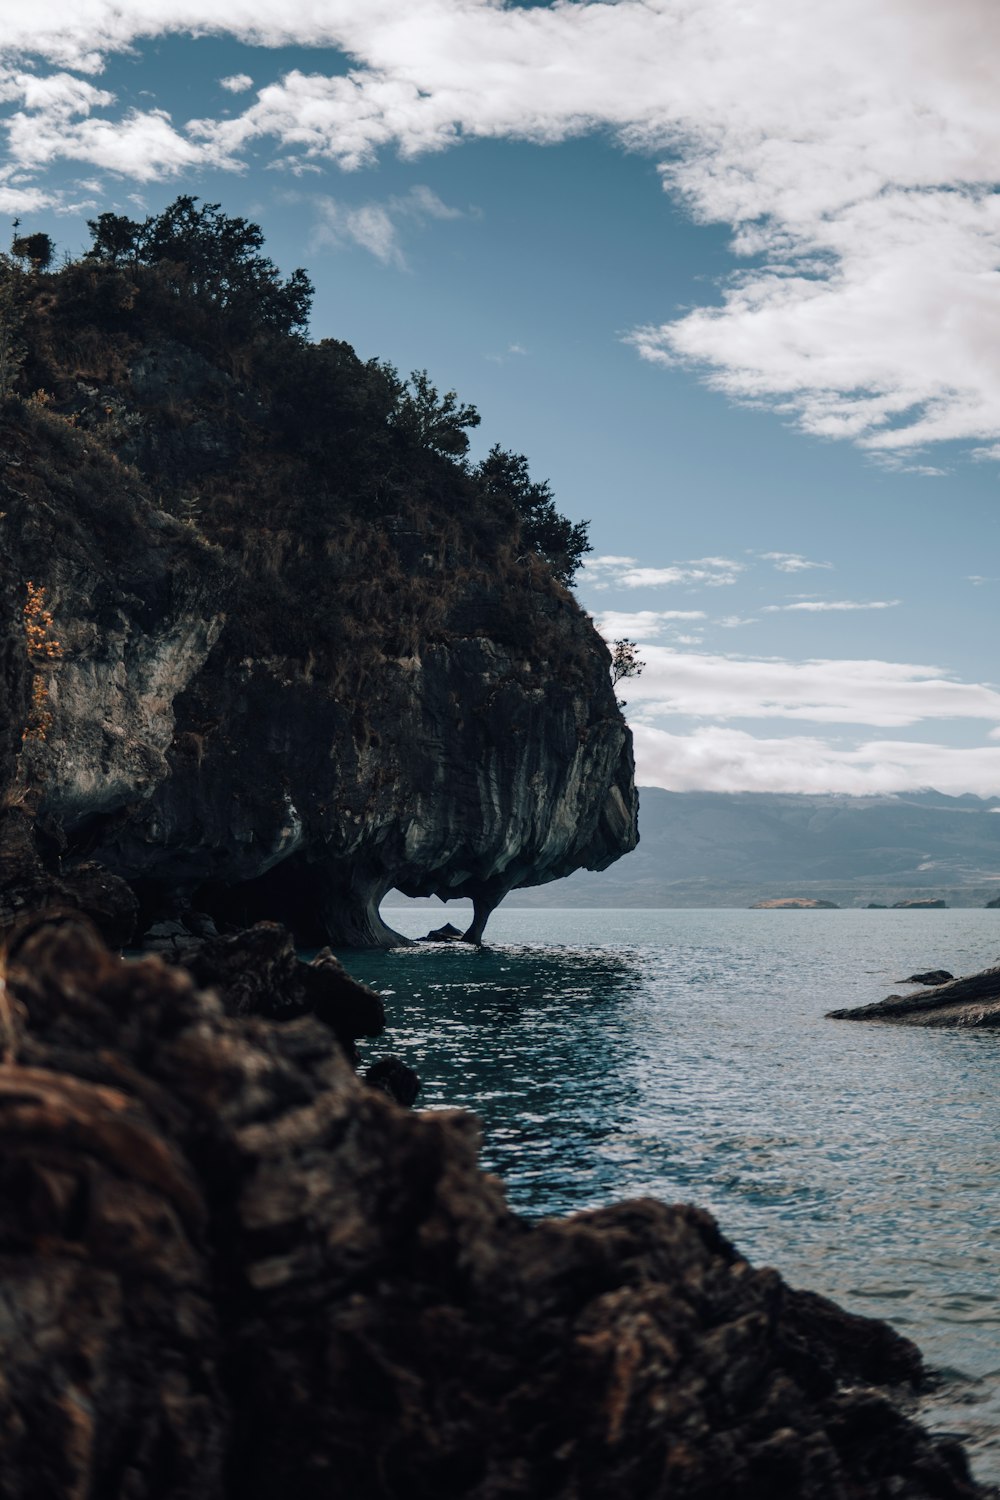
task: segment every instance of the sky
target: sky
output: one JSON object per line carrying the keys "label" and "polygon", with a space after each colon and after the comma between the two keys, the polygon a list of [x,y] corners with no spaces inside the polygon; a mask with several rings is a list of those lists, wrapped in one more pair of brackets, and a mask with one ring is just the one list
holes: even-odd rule
{"label": "sky", "polygon": [[142,217],[187,192],[262,224],[269,254],[287,272],[302,264],[317,285],[311,330],[430,377],[480,410],[474,457],[496,442],[525,455],[567,516],[589,519],[594,550],[576,588],[608,639],[635,639],[645,670],[620,688],[635,735],[638,783],[674,789],[881,793],[931,786],[950,793],[1000,794],[1000,671],[996,662],[1000,446],[1000,6],[990,0],[579,0],[526,4],[489,0],[132,0],[0,0],[0,214],[47,233],[70,255],[87,248],[86,219],[106,210]]}

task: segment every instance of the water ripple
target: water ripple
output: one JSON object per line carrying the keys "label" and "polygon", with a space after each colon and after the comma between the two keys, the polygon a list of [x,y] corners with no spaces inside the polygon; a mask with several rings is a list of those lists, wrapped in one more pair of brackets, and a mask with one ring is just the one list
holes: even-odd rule
{"label": "water ripple", "polygon": [[[898,988],[898,975],[929,966],[965,973],[997,961],[1000,921],[994,912],[571,912],[511,911],[494,915],[489,950],[444,946],[345,956],[352,970],[386,995],[391,1046],[422,1074],[424,1107],[468,1106],[485,1122],[484,1166],[504,1176],[512,1204],[525,1214],[564,1213],[637,1194],[700,1202],[749,1256],[864,1313],[887,1317],[918,1341],[942,1376],[923,1413],[935,1428],[968,1435],[979,1475],[1000,1480],[1000,1295],[1000,1034],[841,1025],[824,1019],[826,1009],[876,1000]],[[393,913],[394,926],[415,934],[428,926],[428,912]]]}

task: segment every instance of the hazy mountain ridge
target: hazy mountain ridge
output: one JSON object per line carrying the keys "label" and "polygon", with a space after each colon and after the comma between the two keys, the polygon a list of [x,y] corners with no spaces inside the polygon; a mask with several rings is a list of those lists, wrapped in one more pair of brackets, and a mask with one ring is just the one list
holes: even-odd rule
{"label": "hazy mountain ridge", "polygon": [[865,797],[798,794],[679,792],[640,788],[640,844],[632,854],[601,874],[578,873],[544,890],[512,893],[511,904],[531,906],[741,906],[766,897],[801,895],[833,900],[841,905],[887,904],[912,897],[940,896],[953,905],[981,905],[1000,892],[1000,797],[949,796],[932,791]]}

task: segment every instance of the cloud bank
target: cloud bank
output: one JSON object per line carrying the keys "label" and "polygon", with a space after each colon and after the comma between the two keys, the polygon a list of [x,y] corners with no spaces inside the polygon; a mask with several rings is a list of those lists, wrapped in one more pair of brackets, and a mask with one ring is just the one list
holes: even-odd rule
{"label": "cloud bank", "polygon": [[642,654],[647,666],[640,677],[623,684],[633,716],[648,718],[675,714],[714,719],[777,719],[901,728],[932,720],[972,719],[1000,723],[1000,691],[988,684],[955,681],[935,666],[868,660],[789,660],[784,658],[679,652],[667,646],[642,644]]}
{"label": "cloud bank", "polygon": [[675,734],[646,724],[634,727],[637,783],[677,791],[693,790],[865,794],[897,792],[929,787],[953,796],[971,792],[984,796],[996,795],[1000,787],[1000,746],[960,748],[931,742],[872,740],[847,750],[815,735],[765,739],[731,727],[707,726],[688,734]]}
{"label": "cloud bank", "polygon": [[[38,10],[0,0],[0,96],[15,107],[6,119],[11,160],[0,179],[0,202],[26,208],[45,168],[67,158],[144,182],[205,166],[239,168],[247,153],[268,147],[287,163],[334,163],[353,170],[389,148],[411,157],[477,137],[556,142],[591,130],[611,130],[625,146],[659,154],[664,185],[698,221],[729,224],[746,269],[723,290],[721,301],[636,331],[632,342],[647,360],[692,363],[732,398],[772,404],[818,436],[852,440],[892,460],[932,442],[957,439],[989,447],[1000,439],[1000,124],[995,60],[1000,51],[1000,10],[992,0],[796,0],[563,0],[526,9],[485,0],[183,0],[54,0]],[[168,33],[228,35],[255,46],[336,48],[350,60],[346,71],[294,70],[262,87],[239,114],[177,123],[158,110],[120,112],[91,82],[106,56]]]}

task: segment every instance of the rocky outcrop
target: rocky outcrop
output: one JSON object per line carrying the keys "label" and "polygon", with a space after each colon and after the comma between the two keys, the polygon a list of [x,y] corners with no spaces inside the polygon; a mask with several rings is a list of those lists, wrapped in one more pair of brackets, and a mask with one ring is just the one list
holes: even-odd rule
{"label": "rocky outcrop", "polygon": [[865,1006],[835,1010],[828,1013],[830,1018],[882,1022],[893,1022],[905,1025],[937,1027],[946,1026],[995,1028],[1000,1026],[1000,966],[971,975],[960,977],[908,995],[892,995],[881,1001]]}
{"label": "rocky outcrop", "polygon": [[331,1030],[314,1014],[283,1022],[226,1015],[219,999],[155,957],[125,964],[109,956],[79,916],[33,922],[12,937],[7,960],[0,1098],[0,1426],[2,1500],[126,1499],[301,1500],[712,1500],[846,1500],[971,1500],[980,1495],[957,1444],[932,1440],[877,1387],[920,1379],[918,1351],[884,1324],[853,1316],[743,1260],[703,1211],[640,1200],[558,1221],[522,1222],[508,1210],[497,1181],[478,1172],[476,1121],[459,1111],[409,1115],[353,1075]]}
{"label": "rocky outcrop", "polygon": [[[326,562],[268,572],[266,531],[223,546],[205,529],[158,509],[152,482],[58,417],[22,408],[7,425],[7,478],[0,485],[15,590],[0,588],[2,668],[12,683],[0,751],[13,787],[12,758],[27,716],[25,649],[17,644],[26,579],[44,591],[53,655],[33,665],[45,693],[46,733],[36,741],[19,785],[30,788],[33,827],[54,829],[49,874],[62,876],[83,860],[95,861],[139,892],[142,924],[194,909],[237,927],[266,916],[285,920],[304,942],[362,946],[402,941],[379,917],[380,898],[393,886],[411,894],[473,898],[472,940],[480,939],[490,910],[514,887],[554,880],[578,868],[600,869],[634,846],[637,836],[631,741],[610,686],[607,649],[571,595],[530,559],[491,563],[491,541],[457,515],[448,542],[429,524],[398,516],[364,530],[352,553],[330,534],[315,541]],[[312,652],[304,619],[324,615],[315,598],[297,604],[293,588],[314,590],[318,576],[331,593],[327,639]],[[358,573],[371,578],[371,598],[356,610],[337,591],[360,599]]]}

